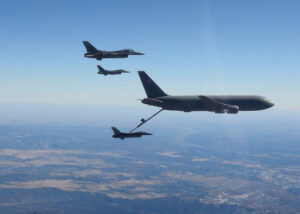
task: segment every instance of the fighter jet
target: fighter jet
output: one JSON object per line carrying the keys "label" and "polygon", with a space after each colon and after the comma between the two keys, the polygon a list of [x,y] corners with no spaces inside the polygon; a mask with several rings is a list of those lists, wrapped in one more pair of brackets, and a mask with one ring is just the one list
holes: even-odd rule
{"label": "fighter jet", "polygon": [[84,54],[84,57],[91,58],[96,58],[97,60],[101,60],[104,58],[128,58],[128,55],[144,55],[143,53],[137,52],[131,49],[126,49],[114,51],[104,51],[96,49],[94,46],[87,41],[83,41],[83,43],[86,49],[87,53]]}
{"label": "fighter jet", "polygon": [[99,72],[98,70],[98,74],[101,74],[106,76],[107,75],[117,75],[123,73],[131,73],[125,70],[120,69],[118,70],[106,70],[99,65],[97,65]]}
{"label": "fighter jet", "polygon": [[139,71],[138,73],[146,93],[148,97],[141,100],[142,103],[162,108],[162,110],[173,110],[186,112],[197,111],[207,111],[217,113],[221,113],[236,114],[240,111],[254,111],[267,109],[275,105],[271,101],[263,96],[250,95],[252,96],[208,96],[204,95],[186,96],[172,96],[165,93],[144,71]]}
{"label": "fighter jet", "polygon": [[119,138],[123,140],[126,138],[139,138],[143,136],[144,135],[153,135],[150,133],[145,132],[141,132],[125,133],[121,132],[115,127],[111,127],[114,133],[115,134],[111,136],[114,138]]}

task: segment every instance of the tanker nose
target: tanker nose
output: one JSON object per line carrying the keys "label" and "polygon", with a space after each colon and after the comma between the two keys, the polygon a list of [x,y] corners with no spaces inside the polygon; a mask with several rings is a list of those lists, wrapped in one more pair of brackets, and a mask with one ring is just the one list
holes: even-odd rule
{"label": "tanker nose", "polygon": [[264,106],[266,110],[267,109],[273,107],[275,104],[269,100],[267,100],[264,102]]}
{"label": "tanker nose", "polygon": [[273,107],[275,104],[269,101],[268,106],[269,104],[269,108]]}

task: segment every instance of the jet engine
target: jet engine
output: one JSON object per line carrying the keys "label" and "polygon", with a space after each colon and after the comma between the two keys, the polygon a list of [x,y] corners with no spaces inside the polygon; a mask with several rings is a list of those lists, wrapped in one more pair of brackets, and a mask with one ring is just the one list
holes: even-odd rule
{"label": "jet engine", "polygon": [[227,113],[230,114],[237,114],[239,110],[239,106],[234,105],[230,105],[227,110]]}
{"label": "jet engine", "polygon": [[239,110],[239,107],[235,105],[225,105],[224,107],[216,110],[215,113],[224,113],[233,114],[237,114]]}

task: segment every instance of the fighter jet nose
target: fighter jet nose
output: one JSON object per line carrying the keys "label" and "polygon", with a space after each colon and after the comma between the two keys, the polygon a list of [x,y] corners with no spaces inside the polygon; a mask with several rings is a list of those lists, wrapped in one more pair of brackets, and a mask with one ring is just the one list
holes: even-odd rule
{"label": "fighter jet nose", "polygon": [[144,53],[139,52],[135,52],[136,55],[144,55]]}

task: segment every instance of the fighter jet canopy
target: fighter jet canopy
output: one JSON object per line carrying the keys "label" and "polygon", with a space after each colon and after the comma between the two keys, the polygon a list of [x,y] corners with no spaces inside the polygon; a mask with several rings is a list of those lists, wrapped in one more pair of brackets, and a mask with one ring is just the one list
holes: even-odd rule
{"label": "fighter jet canopy", "polygon": [[134,52],[134,50],[132,49],[124,49],[124,51],[129,52]]}

